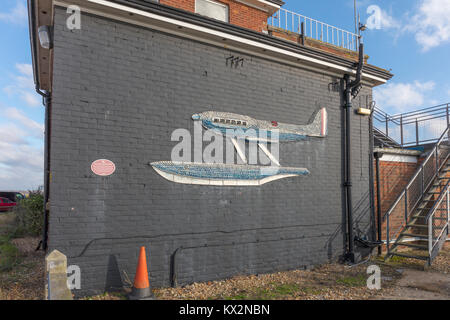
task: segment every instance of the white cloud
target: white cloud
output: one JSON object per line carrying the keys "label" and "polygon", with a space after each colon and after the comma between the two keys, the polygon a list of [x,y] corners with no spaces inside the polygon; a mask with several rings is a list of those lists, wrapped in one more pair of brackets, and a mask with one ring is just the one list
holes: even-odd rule
{"label": "white cloud", "polygon": [[411,19],[411,23],[406,26],[405,30],[415,33],[415,38],[418,44],[422,46],[423,51],[427,51],[442,44],[450,41],[450,0],[422,0],[419,6],[418,11]]}
{"label": "white cloud", "polygon": [[[0,190],[11,190],[15,189],[20,190],[33,189],[43,184],[43,148],[42,144],[38,145],[31,144],[27,141],[29,137],[29,133],[11,122],[4,124],[0,124],[0,148],[1,152],[0,163]],[[18,118],[21,123],[23,120],[19,114]]]}
{"label": "white cloud", "polygon": [[391,15],[387,12],[376,5],[371,5],[367,7],[366,12],[369,16],[366,22],[367,29],[400,29],[402,24],[398,21]]}
{"label": "white cloud", "polygon": [[16,65],[16,69],[22,74],[28,77],[33,77],[33,72],[32,65],[30,64],[23,64],[17,63]]}
{"label": "white cloud", "polygon": [[6,124],[4,125],[0,125],[0,143],[7,143],[22,144],[26,144],[26,142],[25,138],[26,134],[25,131],[12,124]]}
{"label": "white cloud", "polygon": [[34,136],[38,138],[43,138],[44,130],[44,128],[43,124],[41,124],[29,118],[16,108],[7,108],[3,114],[8,118],[17,121],[32,132],[29,132]]}
{"label": "white cloud", "polygon": [[435,85],[434,81],[422,82],[416,81],[412,83],[390,83],[384,86],[380,87],[374,89],[374,98],[378,106],[384,109],[390,109],[394,112],[398,113],[412,110],[415,108],[423,106],[425,102],[425,94],[434,89]]}
{"label": "white cloud", "polygon": [[2,21],[13,24],[25,25],[27,23],[28,17],[27,9],[25,5],[23,0],[18,0],[15,7],[13,8],[8,12],[0,12],[0,21]]}
{"label": "white cloud", "polygon": [[2,89],[9,95],[16,95],[20,97],[28,106],[35,107],[41,105],[41,99],[39,95],[35,91],[35,87],[34,83],[32,66],[29,64],[16,64],[16,70],[19,73],[13,76],[12,84]]}

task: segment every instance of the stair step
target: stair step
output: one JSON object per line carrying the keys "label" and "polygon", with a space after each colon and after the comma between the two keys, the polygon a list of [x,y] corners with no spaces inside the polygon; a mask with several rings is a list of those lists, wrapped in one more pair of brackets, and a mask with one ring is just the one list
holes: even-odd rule
{"label": "stair step", "polygon": [[428,225],[416,224],[408,224],[405,226],[412,228],[428,228]]}
{"label": "stair step", "polygon": [[406,233],[402,233],[401,236],[405,236],[419,238],[428,239],[428,236],[426,235],[420,234]]}
{"label": "stair step", "polygon": [[446,180],[450,179],[450,177],[440,177],[437,179],[442,180]]}
{"label": "stair step", "polygon": [[392,256],[398,256],[408,258],[424,260],[426,260],[424,261],[428,260],[428,256],[422,256],[410,255],[401,253],[397,253],[397,252],[395,253],[391,253]]}
{"label": "stair step", "polygon": [[421,250],[428,250],[428,247],[426,246],[414,244],[401,242],[398,242],[393,245],[400,246],[405,246],[415,248]]}

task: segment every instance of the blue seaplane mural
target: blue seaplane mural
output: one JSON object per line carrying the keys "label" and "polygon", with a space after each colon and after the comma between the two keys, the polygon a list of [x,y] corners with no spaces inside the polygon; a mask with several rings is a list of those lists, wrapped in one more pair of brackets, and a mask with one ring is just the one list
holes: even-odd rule
{"label": "blue seaplane mural", "polygon": [[268,166],[251,165],[184,162],[166,161],[161,161],[150,163],[155,171],[164,178],[170,181],[178,183],[189,184],[223,186],[258,186],[273,181],[290,177],[308,175],[309,171],[305,168],[282,167],[277,160],[266,147],[266,143],[293,142],[304,140],[310,137],[324,138],[327,134],[327,110],[323,108],[316,112],[312,120],[307,125],[299,125],[283,123],[276,121],[257,120],[248,116],[231,113],[211,111],[199,113],[192,116],[193,121],[201,121],[203,127],[231,140],[242,162],[247,163],[246,156],[236,139],[257,142],[259,147],[268,157],[274,165]]}

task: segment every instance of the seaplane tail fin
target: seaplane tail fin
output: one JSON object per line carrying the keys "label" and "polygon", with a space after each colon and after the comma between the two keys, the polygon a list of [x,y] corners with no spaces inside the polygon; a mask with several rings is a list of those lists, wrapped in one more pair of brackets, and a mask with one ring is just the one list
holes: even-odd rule
{"label": "seaplane tail fin", "polygon": [[313,120],[311,122],[308,126],[309,127],[311,131],[310,136],[322,137],[326,137],[327,136],[328,126],[328,121],[327,112],[326,108],[320,108],[316,113]]}

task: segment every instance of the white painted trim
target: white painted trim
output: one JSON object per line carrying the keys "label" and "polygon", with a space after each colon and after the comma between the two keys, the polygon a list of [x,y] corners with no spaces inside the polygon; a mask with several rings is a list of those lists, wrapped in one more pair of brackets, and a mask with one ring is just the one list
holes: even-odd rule
{"label": "white painted trim", "polygon": [[[156,21],[172,24],[176,26],[193,30],[220,38],[234,41],[241,44],[246,45],[293,58],[306,62],[315,64],[327,69],[332,69],[347,73],[356,74],[356,70],[324,61],[280,48],[226,33],[190,23],[166,17],[118,4],[110,2],[106,0],[86,0],[87,2],[134,14],[155,20]],[[137,25],[145,26],[151,28],[178,35],[183,37],[194,38],[200,41],[210,43],[212,42],[228,48],[232,47],[215,41],[209,41],[203,38],[195,37],[190,37],[184,33],[171,30],[145,23],[139,23],[138,21],[117,16],[86,8],[82,8],[82,11]],[[381,83],[385,83],[388,81],[379,77],[363,73],[363,77],[374,80]],[[266,55],[272,60],[276,60],[285,63],[294,65],[304,68],[307,66],[300,66],[288,61]],[[66,7],[71,5],[61,1],[55,1],[54,4]],[[236,49],[240,51],[247,51],[249,50]],[[256,52],[250,51],[253,56]],[[327,72],[321,69],[321,72]]]}
{"label": "white painted trim", "polygon": [[380,158],[380,161],[394,162],[407,163],[417,163],[418,159],[416,156],[404,155],[382,154],[384,155]]}
{"label": "white painted trim", "polygon": [[[247,2],[249,1],[243,0],[235,0],[235,1],[243,4],[249,7],[251,7],[265,12],[270,13],[270,11],[266,8],[265,8],[262,6],[257,5]],[[274,10],[275,12],[277,11],[275,10]]]}

